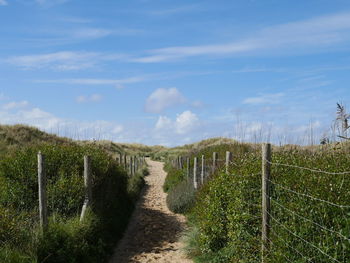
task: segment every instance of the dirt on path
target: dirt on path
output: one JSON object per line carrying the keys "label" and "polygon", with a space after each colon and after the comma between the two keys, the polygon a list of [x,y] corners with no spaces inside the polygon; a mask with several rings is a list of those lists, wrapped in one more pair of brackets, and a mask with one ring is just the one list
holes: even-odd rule
{"label": "dirt on path", "polygon": [[192,261],[186,258],[182,251],[182,245],[179,241],[179,236],[186,226],[186,221],[184,216],[175,214],[169,211],[166,205],[166,196],[162,188],[166,175],[163,169],[163,163],[147,160],[149,167],[150,175],[145,178],[146,185],[137,204],[131,220],[123,238],[119,243],[115,251],[115,253],[110,263],[143,262],[141,263],[152,262],[185,263],[191,263]]}

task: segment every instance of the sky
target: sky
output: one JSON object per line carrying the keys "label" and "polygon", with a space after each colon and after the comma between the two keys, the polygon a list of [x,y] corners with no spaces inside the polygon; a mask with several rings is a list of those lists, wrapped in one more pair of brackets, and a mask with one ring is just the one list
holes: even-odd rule
{"label": "sky", "polygon": [[336,115],[336,103],[340,102],[347,106],[350,100],[350,0],[313,0],[303,1],[271,0],[235,0],[200,1],[180,0],[103,0],[0,0],[0,124],[27,124],[48,132],[77,139],[91,139],[170,146],[181,145],[213,137],[223,136],[245,141],[270,141],[277,144],[296,143],[301,144],[318,143],[320,136],[335,136],[331,129]]}

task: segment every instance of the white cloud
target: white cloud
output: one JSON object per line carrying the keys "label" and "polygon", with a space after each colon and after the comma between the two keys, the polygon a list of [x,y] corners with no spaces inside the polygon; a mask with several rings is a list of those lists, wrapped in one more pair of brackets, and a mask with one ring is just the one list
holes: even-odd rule
{"label": "white cloud", "polygon": [[30,104],[26,101],[22,101],[18,102],[15,101],[7,103],[1,107],[6,110],[21,108],[27,107]]}
{"label": "white cloud", "polygon": [[93,94],[89,96],[81,95],[76,98],[76,100],[78,103],[93,102],[100,102],[102,99],[103,98],[102,95],[98,94]]}
{"label": "white cloud", "polygon": [[195,114],[190,111],[186,111],[176,117],[175,127],[178,134],[184,134],[188,133],[194,129],[194,128],[198,127],[199,123],[199,119],[198,118]]}
{"label": "white cloud", "polygon": [[146,112],[155,113],[160,113],[164,111],[165,109],[181,104],[185,103],[186,100],[184,96],[175,88],[163,89],[165,88],[161,88],[156,90],[147,98],[145,106],[145,110]]}
{"label": "white cloud", "polygon": [[169,139],[173,134],[181,135],[186,134],[192,131],[200,125],[200,123],[199,119],[196,114],[195,114],[190,111],[185,111],[182,113],[177,115],[176,119],[172,121],[169,117],[163,116],[159,116],[159,117],[155,126],[155,130],[159,132],[162,132],[167,134]]}
{"label": "white cloud", "polygon": [[173,124],[170,118],[169,118],[165,116],[160,116],[158,119],[158,120],[155,127],[156,127],[156,130],[161,130],[172,129],[173,125]]}
{"label": "white cloud", "polygon": [[255,97],[246,98],[243,102],[245,104],[275,104],[280,102],[280,99],[285,95],[282,93],[277,93],[275,94],[267,94]]}
{"label": "white cloud", "polygon": [[4,6],[8,5],[7,1],[5,0],[0,0],[0,6]]}
{"label": "white cloud", "polygon": [[349,35],[350,25],[350,13],[337,13],[339,14],[317,17],[312,19],[289,23],[272,26],[264,28],[250,37],[234,41],[230,43],[208,45],[186,46],[178,46],[162,48],[149,51],[149,55],[131,59],[133,62],[148,63],[171,61],[181,59],[193,56],[218,56],[230,54],[250,54],[256,51],[272,50],[275,52],[279,50],[289,50],[296,53],[300,49],[303,53],[307,49],[312,52],[337,44],[344,44],[348,43],[350,39]]}

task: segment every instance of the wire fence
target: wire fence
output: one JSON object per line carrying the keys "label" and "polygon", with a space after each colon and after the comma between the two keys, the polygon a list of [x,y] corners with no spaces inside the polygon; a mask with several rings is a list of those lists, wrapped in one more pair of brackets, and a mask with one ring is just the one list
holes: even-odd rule
{"label": "wire fence", "polygon": [[[253,223],[262,223],[259,232],[263,237],[258,241],[263,251],[256,251],[252,255],[250,262],[288,262],[301,263],[305,262],[324,263],[329,262],[346,263],[350,262],[350,195],[347,195],[350,185],[350,171],[329,171],[315,167],[302,166],[290,163],[276,162],[272,161],[270,157],[262,160],[263,172],[244,175],[241,180],[246,180],[247,176],[251,176],[255,178],[261,178],[268,186],[268,190],[252,189],[252,192],[257,191],[261,194],[261,199],[253,198],[248,195],[242,198],[241,203],[252,209],[248,214]],[[187,162],[190,166],[185,165],[184,169],[193,180],[197,180],[199,184],[204,183],[218,170],[223,172],[229,168],[235,166],[235,159],[206,159],[203,166],[199,158],[197,170],[193,168],[193,161]],[[268,170],[269,176],[264,175],[264,164]],[[262,220],[265,214],[267,221]],[[267,230],[262,226],[265,222]],[[241,178],[236,173],[234,177]],[[247,220],[241,223],[247,225]],[[293,177],[288,175],[293,173]]]}

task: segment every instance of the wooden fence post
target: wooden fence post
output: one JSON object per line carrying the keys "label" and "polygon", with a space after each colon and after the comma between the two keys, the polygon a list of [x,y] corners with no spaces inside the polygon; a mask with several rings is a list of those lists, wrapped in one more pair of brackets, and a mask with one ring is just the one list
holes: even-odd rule
{"label": "wooden fence post", "polygon": [[125,171],[127,168],[127,156],[125,152],[124,154],[124,165]]}
{"label": "wooden fence post", "polygon": [[39,196],[39,207],[40,225],[42,232],[46,229],[48,222],[47,205],[46,184],[45,160],[45,157],[39,152],[37,156],[38,162],[38,176]]}
{"label": "wooden fence post", "polygon": [[92,181],[90,165],[90,157],[88,156],[84,156],[84,178],[85,198],[84,203],[81,214],[80,221],[83,221],[86,215],[87,208],[91,205],[92,201]]}
{"label": "wooden fence post", "polygon": [[269,248],[270,246],[269,242],[270,234],[270,217],[271,209],[270,198],[271,190],[270,186],[271,170],[271,144],[267,143],[262,145],[262,263],[266,262],[265,257],[268,253]]}
{"label": "wooden fence post", "polygon": [[133,170],[134,172],[133,167],[133,156],[130,156],[130,175],[133,176]]}
{"label": "wooden fence post", "polygon": [[204,182],[204,169],[205,169],[204,167],[205,163],[205,159],[204,155],[202,155],[201,164],[201,183],[203,186]]}
{"label": "wooden fence post", "polygon": [[198,188],[197,177],[197,157],[195,157],[194,160],[194,166],[193,175],[193,179],[194,189],[197,189]]}
{"label": "wooden fence post", "polygon": [[217,154],[217,152],[213,152],[213,162],[212,166],[213,164],[212,169],[212,174],[214,174],[217,167],[218,152]]}
{"label": "wooden fence post", "polygon": [[229,171],[229,167],[230,163],[232,160],[232,153],[228,151],[226,153],[226,172],[228,175]]}
{"label": "wooden fence post", "polygon": [[191,158],[187,157],[187,178],[191,177],[190,176],[190,159]]}
{"label": "wooden fence post", "polygon": [[135,156],[135,164],[134,162],[135,169],[134,167],[135,172],[134,170],[135,173],[135,175],[138,170],[139,165],[138,162],[138,157]]}
{"label": "wooden fence post", "polygon": [[122,163],[122,157],[123,159],[122,153],[119,153],[119,164],[121,167]]}

